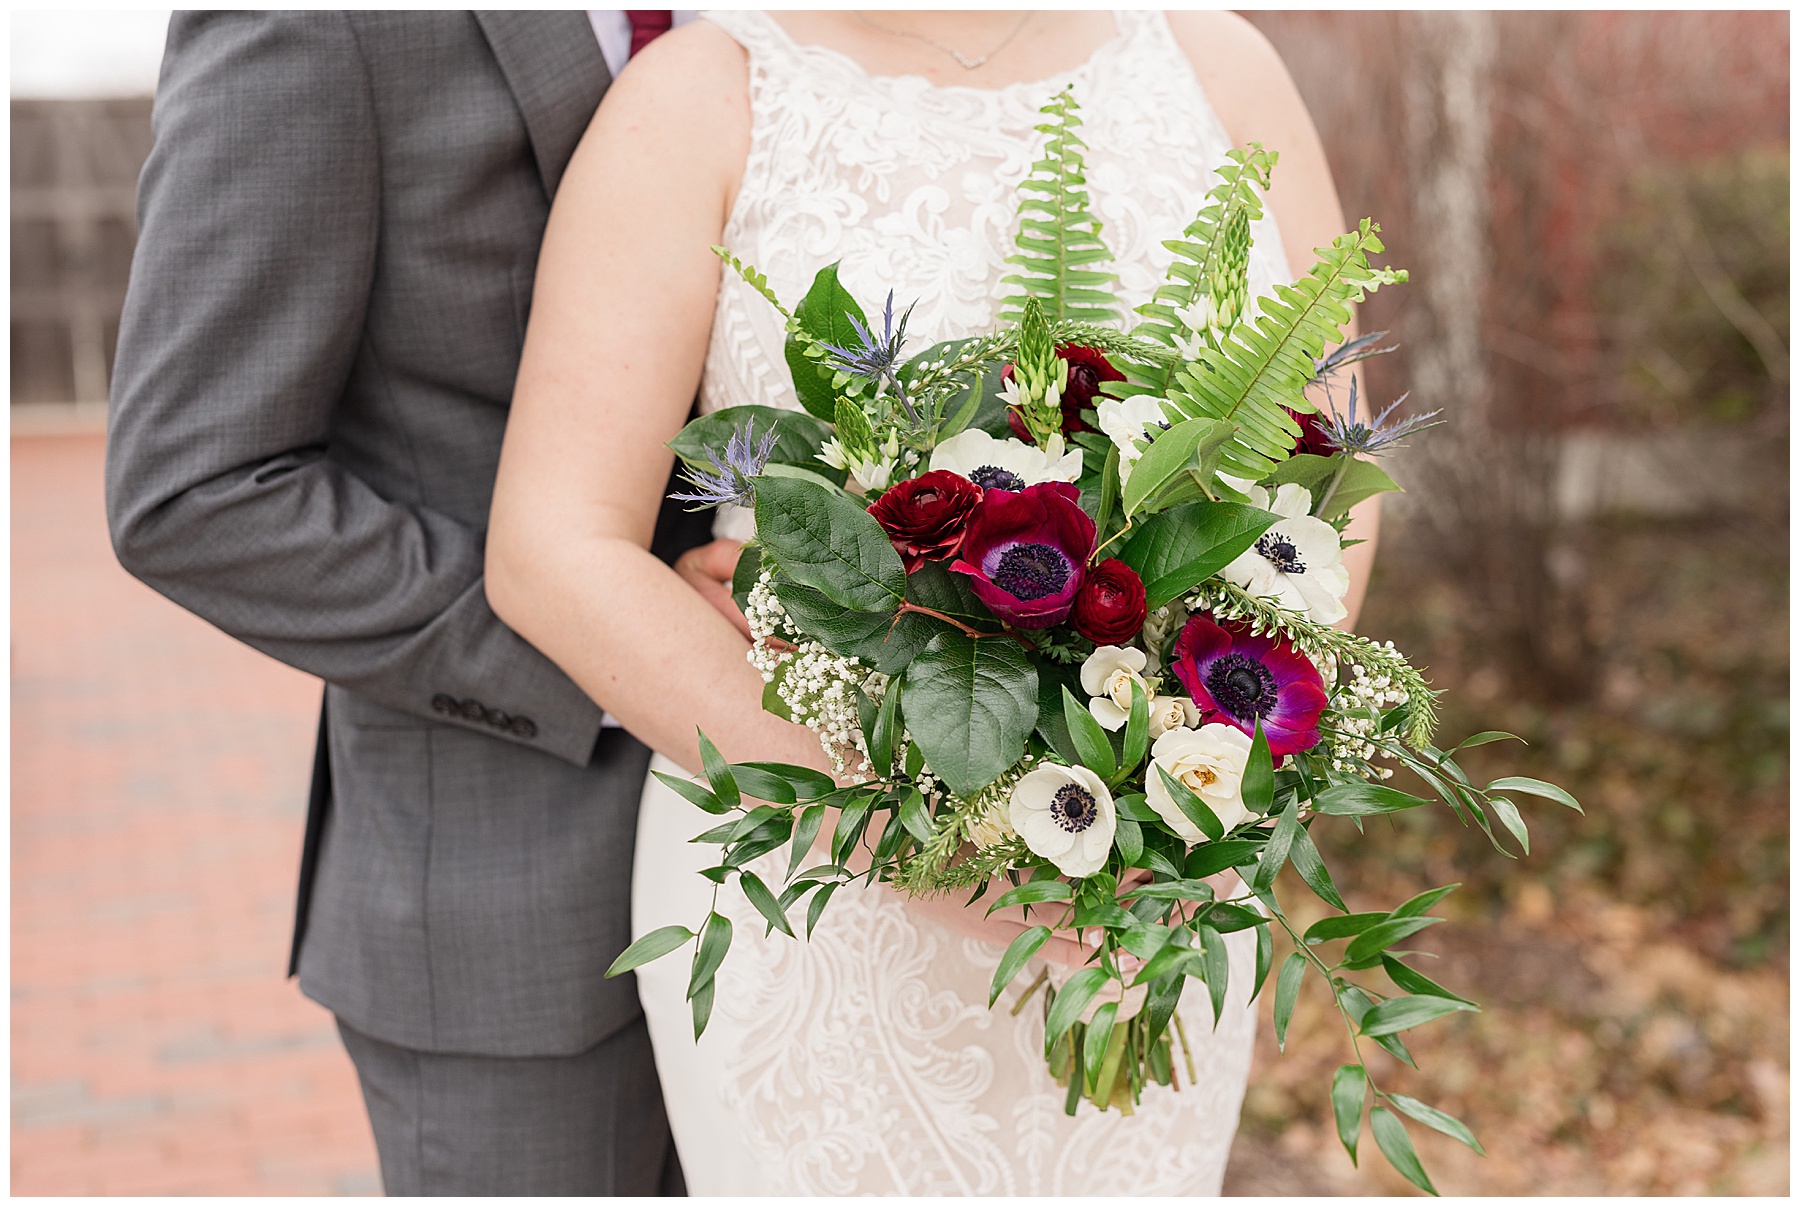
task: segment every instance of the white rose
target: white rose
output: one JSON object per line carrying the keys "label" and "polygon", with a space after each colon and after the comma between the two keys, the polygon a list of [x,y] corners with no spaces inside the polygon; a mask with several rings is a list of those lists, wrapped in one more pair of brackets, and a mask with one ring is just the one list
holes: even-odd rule
{"label": "white rose", "polygon": [[1141,673],[1147,662],[1146,652],[1136,647],[1100,646],[1084,662],[1080,674],[1082,686],[1090,697],[1090,711],[1097,722],[1109,731],[1117,731],[1128,722],[1134,682],[1143,691],[1148,702],[1150,693]]}
{"label": "white rose", "polygon": [[1165,733],[1179,729],[1192,728],[1197,724],[1199,716],[1197,707],[1188,698],[1173,696],[1157,696],[1150,703],[1148,736],[1154,741]]}
{"label": "white rose", "polygon": [[[1242,800],[1242,781],[1253,739],[1232,726],[1215,723],[1193,730],[1184,728],[1166,731],[1151,747],[1152,763],[1203,799],[1227,831],[1252,816]],[[1146,777],[1147,802],[1187,843],[1206,841],[1206,836],[1182,811],[1154,769]]]}
{"label": "white rose", "polygon": [[1103,780],[1088,768],[1045,763],[1028,773],[1015,785],[1010,800],[1010,822],[1032,852],[1050,860],[1065,875],[1082,878],[1103,869],[1116,832],[1116,814],[1113,800]]}

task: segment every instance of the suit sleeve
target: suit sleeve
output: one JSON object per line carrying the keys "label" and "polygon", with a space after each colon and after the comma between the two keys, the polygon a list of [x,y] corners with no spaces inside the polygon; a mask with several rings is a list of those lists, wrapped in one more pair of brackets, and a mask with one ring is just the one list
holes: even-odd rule
{"label": "suit sleeve", "polygon": [[266,654],[394,709],[477,729],[584,765],[593,749],[602,713],[565,674],[495,617],[484,596],[482,531],[436,511],[385,499],[331,455],[332,412],[359,357],[380,229],[380,167],[371,89],[352,26],[343,13],[178,14],[173,17],[154,112],[154,140],[139,191],[139,237],[119,335],[108,436],[107,508],[115,550],[126,569],[161,593]]}

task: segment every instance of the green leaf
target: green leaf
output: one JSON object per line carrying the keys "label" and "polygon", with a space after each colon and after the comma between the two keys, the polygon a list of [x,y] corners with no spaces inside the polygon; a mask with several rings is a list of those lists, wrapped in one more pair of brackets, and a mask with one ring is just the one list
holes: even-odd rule
{"label": "green leaf", "polygon": [[1582,809],[1577,800],[1565,790],[1553,784],[1527,777],[1511,776],[1495,780],[1487,786],[1486,791],[1514,791],[1536,796],[1564,805],[1580,813]]}
{"label": "green leaf", "polygon": [[1224,944],[1223,936],[1212,926],[1202,923],[1197,928],[1200,941],[1205,980],[1211,1001],[1215,1031],[1223,1014],[1223,1005],[1226,994],[1229,971],[1228,953]]}
{"label": "green leaf", "polygon": [[1394,1034],[1423,1024],[1452,1013],[1476,1011],[1476,1007],[1458,1000],[1428,995],[1408,995],[1387,1000],[1376,1005],[1361,1020],[1360,1028],[1361,1034],[1372,1037]]}
{"label": "green leaf", "polygon": [[813,414],[828,421],[834,419],[836,392],[830,385],[831,371],[819,361],[805,355],[807,342],[855,348],[860,342],[851,318],[867,323],[862,308],[839,281],[837,262],[818,271],[807,294],[795,311],[796,325],[807,339],[789,338],[786,349],[786,357],[802,404]]}
{"label": "green leaf", "polygon": [[1084,1039],[1083,1062],[1086,1079],[1090,1087],[1097,1084],[1108,1045],[1111,1040],[1118,1006],[1117,1002],[1106,1002],[1097,1009],[1093,1018],[1087,1027]]}
{"label": "green leaf", "polygon": [[712,791],[688,778],[672,776],[661,772],[653,772],[657,779],[670,789],[708,813],[716,815],[723,814],[730,811],[730,807],[721,802]]}
{"label": "green leaf", "polygon": [[1037,673],[1024,651],[1011,639],[972,639],[958,632],[940,633],[908,667],[905,674],[909,731],[935,773],[956,796],[973,797],[1019,759],[1038,716]]}
{"label": "green leaf", "polygon": [[1335,784],[1317,794],[1313,802],[1314,810],[1321,814],[1339,816],[1361,816],[1381,814],[1426,805],[1426,800],[1378,784],[1359,782]]}
{"label": "green leaf", "polygon": [[732,583],[732,594],[735,604],[742,610],[747,608],[747,595],[759,578],[762,566],[760,545],[753,540],[743,545],[734,568]]}
{"label": "green leaf", "polygon": [[1101,968],[1085,967],[1074,973],[1057,994],[1046,1021],[1045,1041],[1047,1047],[1069,1029],[1109,977]]}
{"label": "green leaf", "polygon": [[753,446],[771,430],[777,435],[770,462],[801,467],[842,485],[846,478],[845,471],[828,466],[816,458],[822,443],[832,435],[832,426],[804,412],[759,405],[744,405],[725,408],[691,420],[667,446],[690,466],[710,469],[716,466],[715,455],[723,449],[733,433],[748,423],[753,431]]}
{"label": "green leaf", "polygon": [[1398,918],[1422,915],[1460,885],[1452,884],[1421,893],[1410,899],[1392,911],[1390,917]]}
{"label": "green leaf", "polygon": [[1232,434],[1232,424],[1205,418],[1184,420],[1157,434],[1132,468],[1123,492],[1124,515],[1133,517],[1161,486],[1186,466],[1202,443],[1221,443]]}
{"label": "green leaf", "polygon": [[1148,749],[1148,697],[1141,683],[1134,678],[1131,682],[1132,701],[1125,730],[1123,756],[1117,769],[1117,773],[1125,773],[1134,769],[1143,761]]}
{"label": "green leaf", "polygon": [[633,970],[674,950],[694,938],[693,933],[684,926],[670,925],[653,930],[632,943],[612,964],[604,974],[604,978],[611,978]]}
{"label": "green leaf", "polygon": [[1487,1154],[1470,1129],[1454,1117],[1407,1095],[1390,1093],[1385,1095],[1386,1100],[1397,1109],[1419,1122],[1457,1140],[1483,1156]]}
{"label": "green leaf", "polygon": [[1131,890],[1136,898],[1147,900],[1189,900],[1205,902],[1213,901],[1215,895],[1210,885],[1198,880],[1182,879],[1182,880],[1159,882]]}
{"label": "green leaf", "polygon": [[727,808],[737,808],[740,803],[739,787],[728,765],[714,745],[703,732],[697,732],[699,749],[702,759],[703,767],[714,794]]}
{"label": "green leaf", "polygon": [[998,910],[1012,906],[1071,900],[1074,891],[1066,881],[1047,879],[1029,882],[1009,889],[993,902],[985,913],[990,916]]}
{"label": "green leaf", "polygon": [[936,832],[930,815],[926,809],[923,794],[915,787],[908,792],[901,802],[899,814],[902,824],[921,844],[930,842]]}
{"label": "green leaf", "polygon": [[1362,1112],[1366,1096],[1367,1078],[1363,1066],[1347,1064],[1338,1068],[1332,1080],[1331,1098],[1337,1133],[1353,1164],[1357,1164],[1357,1146],[1362,1124]]}
{"label": "green leaf", "polygon": [[1416,1186],[1434,1196],[1438,1193],[1423,1169],[1404,1126],[1397,1117],[1383,1107],[1374,1107],[1370,1113],[1371,1130],[1381,1150],[1393,1167]]}
{"label": "green leaf", "polygon": [[1141,823],[1155,823],[1160,821],[1160,815],[1149,805],[1146,797],[1141,793],[1131,793],[1114,797],[1115,811],[1118,817]]}
{"label": "green leaf", "polygon": [[899,722],[902,682],[894,679],[889,685],[879,709],[869,744],[869,758],[877,776],[885,776],[891,774],[894,754],[894,743],[899,734]]}
{"label": "green leaf", "polygon": [[1284,961],[1277,982],[1273,1011],[1278,1050],[1285,1052],[1285,1037],[1305,971],[1305,957],[1298,952],[1293,952]]}
{"label": "green leaf", "polygon": [[1258,861],[1258,865],[1251,882],[1253,889],[1266,890],[1272,886],[1288,856],[1297,835],[1304,836],[1304,831],[1300,828],[1297,818],[1297,801],[1291,801],[1279,817],[1276,826]]}
{"label": "green leaf", "polygon": [[[1281,464],[1269,478],[1272,494],[1274,485],[1293,482],[1308,486],[1316,507],[1324,490],[1335,477],[1336,485],[1323,511],[1315,514],[1329,522],[1342,516],[1357,503],[1381,493],[1401,491],[1401,487],[1374,462],[1343,455],[1317,458],[1300,454]],[[1317,473],[1309,463],[1315,460],[1325,462],[1324,472]],[[1343,476],[1336,477],[1341,467]]]}
{"label": "green leaf", "polygon": [[1426,917],[1391,918],[1372,927],[1358,935],[1345,949],[1344,961],[1347,965],[1364,966],[1374,963],[1379,954],[1400,940],[1438,923],[1444,919]]}
{"label": "green leaf", "polygon": [[790,805],[796,803],[798,796],[792,783],[788,778],[748,764],[731,764],[729,770],[736,784],[742,793],[754,799],[767,801],[775,804]]}
{"label": "green leaf", "polygon": [[862,794],[850,800],[840,813],[834,832],[831,851],[833,862],[841,864],[845,862],[849,851],[860,835],[876,796],[872,794]]}
{"label": "green leaf", "polygon": [[1526,741],[1517,735],[1502,731],[1482,731],[1467,738],[1446,752],[1446,756],[1452,756],[1463,750],[1503,740],[1511,740],[1523,743]]}
{"label": "green leaf", "polygon": [[945,625],[916,613],[906,613],[895,623],[892,612],[863,612],[845,608],[817,590],[777,578],[774,591],[793,624],[835,653],[857,658],[885,674],[899,674]]}
{"label": "green leaf", "polygon": [[1143,850],[1143,834],[1140,824],[1128,818],[1118,817],[1116,821],[1114,844],[1119,853],[1122,865],[1126,867],[1134,867]]}
{"label": "green leaf", "polygon": [[1253,742],[1242,779],[1242,800],[1251,811],[1259,815],[1266,815],[1271,811],[1274,794],[1274,766],[1269,744],[1259,718],[1255,725]]}
{"label": "green leaf", "polygon": [[1115,755],[1109,739],[1086,705],[1082,703],[1065,686],[1062,704],[1065,724],[1082,765],[1106,780],[1111,778],[1116,770]]}
{"label": "green leaf", "polygon": [[1205,802],[1178,780],[1171,776],[1161,764],[1152,764],[1161,781],[1182,813],[1197,826],[1210,841],[1223,838],[1225,831],[1222,823]]}
{"label": "green leaf", "polygon": [[1254,983],[1249,1000],[1253,1003],[1259,995],[1266,982],[1272,963],[1273,947],[1272,926],[1266,925],[1259,925],[1256,932],[1257,946],[1255,957]]}
{"label": "green leaf", "polygon": [[1204,975],[1204,968],[1200,953],[1165,939],[1162,948],[1152,955],[1131,982],[1134,987],[1159,981],[1172,973]]}
{"label": "green leaf", "polygon": [[1278,518],[1271,513],[1236,503],[1194,502],[1139,519],[1119,556],[1139,574],[1145,585],[1148,606],[1153,609],[1163,606],[1222,569],[1251,546]]}
{"label": "green leaf", "polygon": [[1304,827],[1299,827],[1295,832],[1290,850],[1290,860],[1302,879],[1312,891],[1328,904],[1341,911],[1347,909],[1330,876],[1316,847]]}
{"label": "green leaf", "polygon": [[690,1002],[695,1040],[698,1041],[703,1034],[710,1017],[714,999],[715,981],[709,979],[690,995]]}
{"label": "green leaf", "polygon": [[793,931],[773,894],[759,877],[747,870],[740,870],[739,875],[740,885],[749,901],[765,918],[771,926],[793,937]]}
{"label": "green leaf", "polygon": [[770,477],[758,483],[755,507],[756,523],[765,558],[773,561],[787,578],[817,590],[842,607],[861,612],[892,612],[905,597],[906,575],[899,557],[879,523],[859,505],[822,487],[800,479]]}
{"label": "green leaf", "polygon": [[809,904],[807,922],[807,937],[810,938],[819,919],[829,899],[838,886],[837,882],[822,885]]}
{"label": "green leaf", "polygon": [[996,969],[991,982],[989,1004],[991,1008],[1005,988],[1013,981],[1029,960],[1051,936],[1050,928],[1041,925],[1030,927],[1017,936],[1008,946]]}
{"label": "green leaf", "polygon": [[1506,828],[1520,844],[1522,853],[1529,855],[1529,835],[1524,821],[1514,803],[1506,797],[1498,795],[1489,795],[1486,800],[1486,804],[1495,814]]}
{"label": "green leaf", "polygon": [[1476,1004],[1451,992],[1392,956],[1384,954],[1381,958],[1381,962],[1391,981],[1406,993],[1441,997],[1456,1001],[1463,1001],[1472,1006]]}
{"label": "green leaf", "polygon": [[705,986],[710,983],[728,951],[732,937],[732,923],[723,915],[714,911],[709,913],[703,927],[692,967],[687,996],[691,999]]}
{"label": "green leaf", "polygon": [[1184,863],[1183,874],[1187,879],[1205,879],[1229,868],[1242,866],[1252,860],[1262,845],[1250,839],[1231,839],[1199,845],[1190,851]]}
{"label": "green leaf", "polygon": [[1302,937],[1304,942],[1311,944],[1356,936],[1389,918],[1388,914],[1372,912],[1326,917],[1310,926]]}

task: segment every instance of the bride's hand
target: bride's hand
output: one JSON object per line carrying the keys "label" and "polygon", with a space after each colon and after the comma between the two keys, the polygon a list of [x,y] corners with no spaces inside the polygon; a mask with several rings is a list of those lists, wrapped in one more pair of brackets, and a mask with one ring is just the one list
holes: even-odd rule
{"label": "bride's hand", "polygon": [[737,627],[748,640],[752,636],[746,619],[733,598],[731,586],[743,542],[721,538],[689,550],[680,555],[674,564],[675,571],[710,604]]}

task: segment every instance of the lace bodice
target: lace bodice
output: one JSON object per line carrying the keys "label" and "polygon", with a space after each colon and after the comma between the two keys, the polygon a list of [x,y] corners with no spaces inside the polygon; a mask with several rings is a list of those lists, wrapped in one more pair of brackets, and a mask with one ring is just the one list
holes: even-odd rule
{"label": "lace bodice", "polygon": [[[844,285],[870,310],[894,290],[897,308],[917,302],[908,326],[911,349],[992,329],[1016,232],[1016,189],[1041,150],[1039,107],[1067,84],[1081,105],[1092,207],[1114,258],[1123,313],[1151,298],[1173,256],[1162,244],[1190,223],[1231,143],[1161,13],[1115,13],[1119,32],[1073,72],[998,89],[934,85],[921,76],[872,76],[847,56],[823,47],[799,45],[766,13],[738,11],[705,14],[744,46],[749,55],[752,137],[743,178],[722,238],[727,249],[765,273],[775,293],[791,306],[803,296],[817,271],[836,260]],[[718,296],[700,395],[705,411],[752,403],[798,408],[783,354],[783,319],[752,289],[728,270]],[[1268,217],[1254,225],[1249,280],[1252,298],[1291,278],[1277,227]],[[748,538],[748,515],[723,516],[719,534]]]}
{"label": "lace bodice", "polygon": [[[696,1045],[684,993],[688,962],[671,956],[636,973],[675,1135],[693,1193],[1217,1194],[1251,1059],[1255,1017],[1247,1003],[1254,943],[1249,931],[1230,934],[1231,991],[1216,1027],[1204,991],[1185,994],[1179,1011],[1193,1062],[1181,1057],[1181,1092],[1149,1086],[1135,1116],[1063,1109],[1065,1093],[1043,1069],[1042,999],[1010,1011],[1044,965],[1035,959],[990,1011],[986,986],[1003,948],[966,939],[923,918],[885,887],[840,891],[807,941],[765,935],[766,925],[733,883],[717,897],[737,936],[719,976],[711,1025]],[[874,77],[834,50],[799,46],[766,14],[707,14],[748,49],[753,126],[750,154],[722,242],[765,273],[779,297],[797,303],[819,268],[841,261],[840,278],[866,308],[914,303],[911,349],[991,328],[1014,235],[1015,189],[1040,151],[1038,107],[1071,83],[1082,108],[1092,202],[1115,258],[1124,311],[1150,298],[1172,257],[1160,244],[1186,228],[1230,144],[1161,14],[1117,13],[1118,33],[1072,73],[997,90],[934,86],[920,77]],[[668,924],[694,925],[712,905],[710,884],[698,874],[717,853],[687,840],[715,821],[652,779],[640,810],[633,892],[634,936]],[[784,361],[782,319],[765,300],[727,271],[719,293],[701,390],[705,410],[743,404],[798,407]],[[1289,275],[1273,222],[1254,228],[1252,297]],[[722,515],[715,531],[742,539],[753,535],[748,512]],[[776,851],[755,866],[769,884],[782,879],[786,855]]]}

